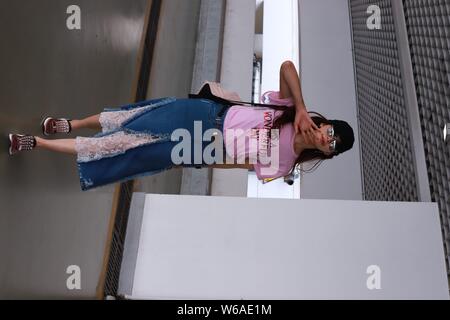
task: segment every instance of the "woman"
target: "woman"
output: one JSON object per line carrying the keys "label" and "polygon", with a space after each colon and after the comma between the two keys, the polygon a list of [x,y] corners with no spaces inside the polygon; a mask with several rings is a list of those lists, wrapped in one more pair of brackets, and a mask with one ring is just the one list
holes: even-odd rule
{"label": "woman", "polygon": [[[28,135],[9,134],[10,143],[9,152],[12,155],[21,151],[39,148],[76,155],[81,188],[86,190],[111,183],[119,182],[157,173],[180,165],[186,167],[242,168],[255,170],[258,179],[270,179],[288,175],[300,162],[329,159],[352,148],[354,141],[353,129],[345,122],[337,120],[328,120],[318,114],[310,118],[303,100],[299,77],[293,62],[287,61],[280,66],[280,87],[278,92],[273,91],[265,93],[262,98],[264,103],[271,103],[271,107],[251,107],[239,105],[227,106],[209,99],[185,99],[167,98],[148,100],[115,108],[105,108],[102,113],[80,120],[47,118],[41,123],[43,134],[47,136],[57,133],[68,133],[81,128],[89,128],[103,131],[92,137],[77,137],[73,139],[50,140]],[[210,141],[219,142],[221,147],[212,149]],[[213,163],[205,158],[205,154],[210,154],[214,159]],[[189,143],[180,148],[181,141]]]}

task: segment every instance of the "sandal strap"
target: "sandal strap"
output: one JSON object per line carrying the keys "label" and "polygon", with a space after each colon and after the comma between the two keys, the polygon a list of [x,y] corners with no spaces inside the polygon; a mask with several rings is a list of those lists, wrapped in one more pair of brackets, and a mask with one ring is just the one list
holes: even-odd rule
{"label": "sandal strap", "polygon": [[30,135],[25,135],[27,136],[19,137],[18,138],[19,144],[18,148],[20,151],[25,150],[32,150],[36,145],[36,141],[35,137]]}
{"label": "sandal strap", "polygon": [[57,119],[56,121],[55,119],[56,132],[61,133],[70,133],[71,131],[71,125],[69,120],[67,119]]}

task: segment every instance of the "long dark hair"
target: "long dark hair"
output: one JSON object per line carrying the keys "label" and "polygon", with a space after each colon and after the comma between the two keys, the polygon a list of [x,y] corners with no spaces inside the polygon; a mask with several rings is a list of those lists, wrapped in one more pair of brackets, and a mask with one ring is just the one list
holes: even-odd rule
{"label": "long dark hair", "polygon": [[[301,169],[301,171],[305,173],[309,173],[315,171],[320,165],[323,161],[329,159],[333,158],[336,154],[335,153],[328,155],[317,149],[306,149],[300,154],[296,160],[291,172],[299,165],[302,163],[317,160],[314,165],[310,168],[306,170]],[[295,119],[296,111],[294,107],[287,107],[282,113],[282,114],[275,119],[273,125],[273,129],[279,129],[286,124],[293,123]],[[331,124],[331,122],[322,115],[316,112],[308,112],[311,116],[312,121],[319,127],[322,124]]]}

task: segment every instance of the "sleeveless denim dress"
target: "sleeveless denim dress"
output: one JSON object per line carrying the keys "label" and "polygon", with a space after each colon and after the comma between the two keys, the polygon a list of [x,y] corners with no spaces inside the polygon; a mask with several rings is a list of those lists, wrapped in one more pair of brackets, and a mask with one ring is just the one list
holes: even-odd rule
{"label": "sleeveless denim dress", "polygon": [[[199,167],[207,165],[204,158],[199,155],[199,149],[203,153],[205,147],[211,144],[212,138],[208,141],[203,141],[204,134],[209,130],[206,136],[211,136],[211,128],[214,132],[212,136],[223,132],[223,123],[229,107],[206,99],[179,99],[170,97],[157,99],[147,100],[114,108],[105,108],[100,115],[100,122],[103,131],[91,137],[76,137],[77,164],[81,188],[84,191],[112,183],[121,182],[145,176],[156,174],[179,165],[185,167]],[[172,150],[184,140],[181,136],[177,139],[172,136],[176,132],[189,133],[191,150],[190,156],[184,154],[184,149],[179,152],[180,157],[189,156],[190,161],[174,164],[172,158]],[[224,152],[223,143],[220,148],[215,149],[210,153],[214,157],[220,158]]]}

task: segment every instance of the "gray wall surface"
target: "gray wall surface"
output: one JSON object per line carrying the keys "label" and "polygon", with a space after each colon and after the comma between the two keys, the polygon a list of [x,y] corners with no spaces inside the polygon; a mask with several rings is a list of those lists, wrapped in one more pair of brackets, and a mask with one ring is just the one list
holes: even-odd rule
{"label": "gray wall surface", "polygon": [[300,0],[300,49],[301,81],[305,103],[308,110],[318,112],[330,119],[340,119],[349,122],[355,132],[355,142],[353,149],[331,160],[326,161],[313,173],[306,174],[302,177],[301,186],[301,198],[362,200],[359,138],[358,131],[354,73],[352,52],[348,0]]}
{"label": "gray wall surface", "polygon": [[[222,49],[224,21],[226,0],[208,0],[201,2],[200,13],[198,24],[198,31],[193,72],[192,79],[191,92],[197,92],[205,81],[218,81],[220,76],[220,72]],[[210,183],[212,175],[212,168],[206,168],[198,169],[194,168],[183,168],[183,172],[182,183],[180,193],[185,194],[206,195],[210,194]]]}
{"label": "gray wall surface", "polygon": [[[224,88],[238,93],[242,100],[247,101],[251,101],[253,64],[254,40],[256,2],[253,0],[227,0],[226,7],[223,45],[221,71],[220,81]],[[246,196],[247,192],[248,169],[213,169],[211,188],[211,195],[219,196]]]}
{"label": "gray wall surface", "polygon": [[[171,195],[147,195],[143,206],[131,212],[131,221],[143,221],[129,226],[125,248],[127,259],[122,270],[123,280],[131,281],[131,285],[122,282],[122,294],[129,294],[132,298],[171,299],[418,299],[449,299],[437,204],[431,203],[342,201],[338,200],[306,200],[260,199],[236,197],[175,196]],[[373,273],[371,266],[379,267],[380,289],[369,289],[367,283]],[[185,207],[197,208],[186,214]]]}
{"label": "gray wall surface", "polygon": [[[158,27],[158,31],[148,87],[147,97],[148,99],[172,96],[186,99],[191,90],[192,74],[194,69],[195,47],[197,36],[198,23],[200,12],[200,0],[193,0],[189,1],[181,0],[166,0],[162,2]],[[178,168],[169,170],[156,175],[149,176],[136,180],[135,185],[135,190],[151,193],[179,194],[181,188],[183,169]]]}

